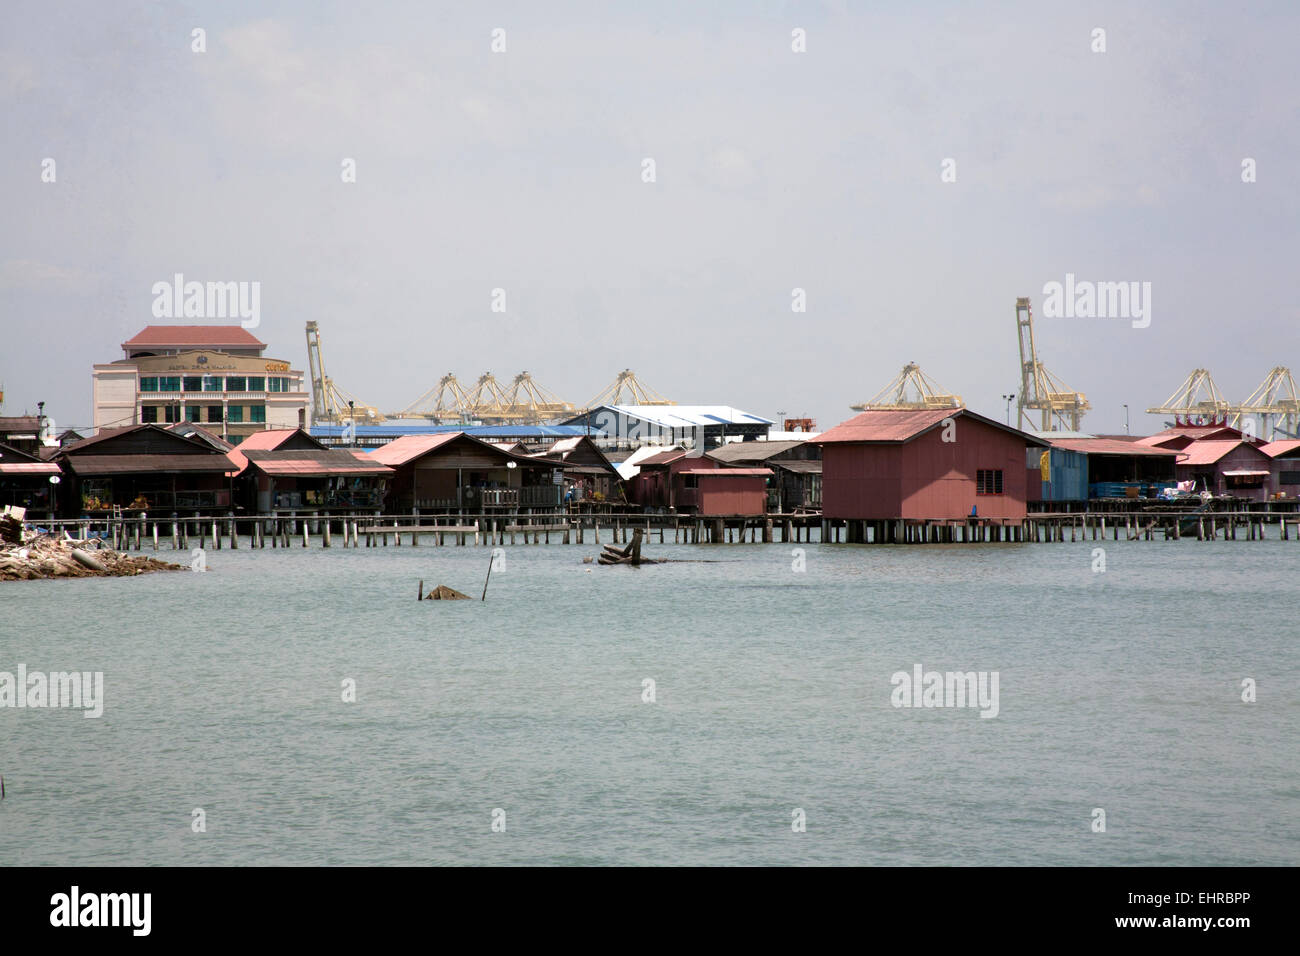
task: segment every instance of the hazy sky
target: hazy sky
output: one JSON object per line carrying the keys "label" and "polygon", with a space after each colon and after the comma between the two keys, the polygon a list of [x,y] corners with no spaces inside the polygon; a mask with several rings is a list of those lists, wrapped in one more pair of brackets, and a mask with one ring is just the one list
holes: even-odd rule
{"label": "hazy sky", "polygon": [[[349,392],[386,410],[406,406],[450,370],[466,384],[488,369],[506,381],[523,368],[567,401],[583,404],[626,367],[673,400],[813,416],[829,428],[912,361],[979,412],[1002,418],[1001,393],[1019,390],[1014,298],[1032,296],[1043,363],[1094,404],[1084,429],[1120,432],[1127,401],[1136,433],[1160,428],[1141,408],[1163,401],[1195,366],[1207,366],[1230,399],[1243,400],[1274,364],[1300,366],[1300,306],[1293,278],[1300,245],[1300,85],[1296,65],[1297,3],[600,3],[61,3],[5,1],[0,13],[0,369],[9,415],[45,402],[61,428],[90,422],[91,364],[121,358],[120,343],[151,321],[152,285],[179,272],[193,280],[261,282],[261,337],[270,355],[306,368],[304,321],[320,322],[328,372]],[[1070,273],[1082,280],[1151,282],[1151,323],[1042,316],[1043,286]],[[491,312],[492,289],[506,289],[506,314]],[[806,289],[807,312],[791,312],[793,288]],[[1242,159],[1255,159],[1257,182],[1242,183]],[[193,28],[206,30],[206,53],[191,51]],[[343,159],[356,160],[356,183],[341,181]],[[43,159],[55,159],[57,181],[41,182]],[[806,30],[806,53],[792,51],[792,30]],[[642,182],[643,159],[655,160],[656,182]],[[505,53],[491,51],[495,28],[505,30]],[[955,160],[956,182],[941,181],[946,158]],[[1105,53],[1092,52],[1096,27],[1105,29]]]}

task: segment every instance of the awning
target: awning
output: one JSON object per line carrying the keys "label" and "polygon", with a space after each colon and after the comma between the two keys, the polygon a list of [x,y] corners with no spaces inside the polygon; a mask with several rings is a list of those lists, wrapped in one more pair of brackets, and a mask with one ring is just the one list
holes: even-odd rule
{"label": "awning", "polygon": [[1228,470],[1221,473],[1225,476],[1232,477],[1268,477],[1271,473],[1266,470]]}

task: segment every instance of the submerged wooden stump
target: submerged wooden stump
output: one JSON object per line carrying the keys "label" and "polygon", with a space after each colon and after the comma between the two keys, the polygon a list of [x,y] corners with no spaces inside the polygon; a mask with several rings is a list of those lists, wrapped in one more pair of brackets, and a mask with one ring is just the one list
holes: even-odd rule
{"label": "submerged wooden stump", "polygon": [[424,595],[423,600],[470,600],[470,597],[446,585],[439,585]]}

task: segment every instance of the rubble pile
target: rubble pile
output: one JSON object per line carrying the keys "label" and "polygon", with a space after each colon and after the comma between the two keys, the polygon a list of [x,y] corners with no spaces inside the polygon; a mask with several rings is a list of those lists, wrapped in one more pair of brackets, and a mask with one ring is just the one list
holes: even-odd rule
{"label": "rubble pile", "polygon": [[142,556],[132,556],[101,546],[98,540],[80,541],[52,534],[22,532],[21,527],[17,534],[10,528],[0,529],[0,580],[13,580],[97,576],[130,576],[153,571],[187,570],[187,567]]}

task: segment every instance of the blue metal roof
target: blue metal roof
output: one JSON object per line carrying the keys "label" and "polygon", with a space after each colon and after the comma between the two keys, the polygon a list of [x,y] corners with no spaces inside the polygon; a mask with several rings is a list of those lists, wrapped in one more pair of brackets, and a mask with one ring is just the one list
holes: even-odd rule
{"label": "blue metal roof", "polygon": [[[356,438],[394,438],[406,435],[420,435],[462,432],[479,438],[572,438],[590,434],[594,437],[603,437],[602,429],[571,425],[495,425],[491,426],[415,424],[407,425],[369,425],[357,424],[355,431]],[[309,432],[316,438],[338,438],[343,436],[347,426],[337,425],[313,425]]]}

